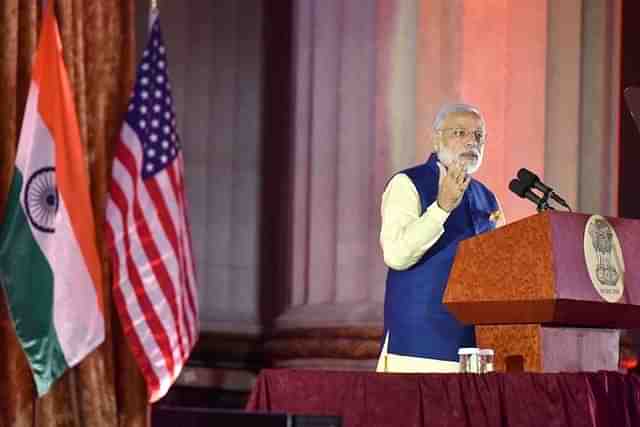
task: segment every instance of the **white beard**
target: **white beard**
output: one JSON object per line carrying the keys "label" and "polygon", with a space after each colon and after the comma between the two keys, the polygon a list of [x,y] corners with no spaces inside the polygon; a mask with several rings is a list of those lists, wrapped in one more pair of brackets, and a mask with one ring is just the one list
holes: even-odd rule
{"label": "white beard", "polygon": [[[443,148],[441,147],[436,153],[439,161],[447,167],[455,162],[455,161],[459,160],[459,156],[454,155],[449,149]],[[484,150],[479,150],[475,152],[478,154],[478,158],[472,162],[467,162],[466,165],[465,172],[470,175],[476,172],[480,167],[482,163]]]}

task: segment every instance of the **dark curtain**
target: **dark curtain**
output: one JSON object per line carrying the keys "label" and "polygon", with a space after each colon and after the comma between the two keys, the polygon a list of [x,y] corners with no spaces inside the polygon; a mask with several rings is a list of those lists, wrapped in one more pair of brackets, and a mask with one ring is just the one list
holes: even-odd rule
{"label": "dark curtain", "polygon": [[[74,92],[82,141],[86,149],[98,243],[104,264],[105,283],[109,283],[109,264],[106,257],[103,232],[106,195],[113,149],[131,88],[135,63],[134,0],[47,0],[54,2],[60,28],[65,61]],[[125,343],[112,303],[110,286],[104,286],[104,300],[111,309],[106,311],[106,341],[100,347],[75,368],[67,372],[43,398],[37,400],[27,361],[18,342],[4,300],[0,305],[0,426],[146,426],[149,420],[146,393],[143,381]],[[42,0],[1,0],[0,5],[0,169],[0,219],[3,214],[13,169],[19,133],[30,82],[32,60],[36,47],[42,13]]]}

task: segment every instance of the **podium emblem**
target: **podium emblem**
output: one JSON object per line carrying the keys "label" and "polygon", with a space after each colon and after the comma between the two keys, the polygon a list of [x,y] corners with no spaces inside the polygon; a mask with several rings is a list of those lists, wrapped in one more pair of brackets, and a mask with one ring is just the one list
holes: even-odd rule
{"label": "podium emblem", "polygon": [[584,239],[584,249],[586,266],[591,280],[596,290],[602,298],[608,302],[617,302],[622,297],[624,289],[624,262],[621,247],[614,228],[605,218],[599,215],[593,215],[588,220],[585,228]]}

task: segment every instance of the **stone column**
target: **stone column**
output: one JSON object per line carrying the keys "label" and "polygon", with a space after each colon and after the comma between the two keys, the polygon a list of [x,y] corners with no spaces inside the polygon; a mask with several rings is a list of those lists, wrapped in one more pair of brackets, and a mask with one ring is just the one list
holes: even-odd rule
{"label": "stone column", "polygon": [[378,239],[380,221],[379,206],[381,195],[394,163],[404,166],[413,163],[415,132],[415,82],[416,2],[412,0],[383,1],[359,0],[331,0],[325,1],[299,0],[294,2],[294,53],[293,194],[290,278],[288,308],[276,319],[274,336],[266,344],[277,364],[291,366],[372,367],[378,351],[381,332],[385,271]]}

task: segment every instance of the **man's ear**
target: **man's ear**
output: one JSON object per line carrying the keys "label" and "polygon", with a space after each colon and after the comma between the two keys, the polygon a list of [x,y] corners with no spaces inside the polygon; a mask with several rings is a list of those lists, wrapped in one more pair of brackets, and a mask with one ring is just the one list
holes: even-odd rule
{"label": "man's ear", "polygon": [[433,152],[438,152],[441,143],[440,138],[434,131],[432,134],[433,150]]}

